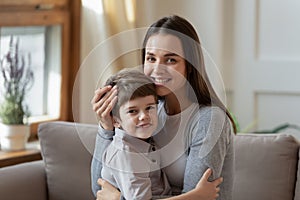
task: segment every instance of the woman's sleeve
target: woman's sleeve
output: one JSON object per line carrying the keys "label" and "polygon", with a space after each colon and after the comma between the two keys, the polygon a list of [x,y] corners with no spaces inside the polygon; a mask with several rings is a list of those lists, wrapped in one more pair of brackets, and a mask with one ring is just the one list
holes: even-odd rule
{"label": "woman's sleeve", "polygon": [[213,172],[212,176],[209,180],[213,180],[221,176],[223,166],[227,150],[230,142],[231,128],[230,123],[227,117],[225,112],[218,108],[211,108],[208,112],[202,113],[200,118],[195,122],[191,128],[191,137],[188,150],[188,156],[185,170],[183,192],[187,192],[195,188],[204,173],[206,169],[211,168]]}
{"label": "woman's sleeve", "polygon": [[97,191],[101,189],[101,188],[97,183],[98,178],[102,177],[101,176],[102,162],[101,163],[102,156],[107,147],[111,142],[114,135],[114,131],[109,131],[105,130],[100,126],[99,125],[98,132],[96,137],[94,153],[91,164],[91,183],[93,194],[96,196]]}

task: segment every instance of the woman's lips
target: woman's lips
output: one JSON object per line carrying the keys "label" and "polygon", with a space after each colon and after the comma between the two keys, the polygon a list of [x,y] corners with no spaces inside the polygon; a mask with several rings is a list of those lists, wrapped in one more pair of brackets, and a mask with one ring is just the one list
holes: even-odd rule
{"label": "woman's lips", "polygon": [[152,78],[155,83],[155,84],[159,85],[163,85],[167,83],[172,79],[170,78],[156,78],[152,77]]}

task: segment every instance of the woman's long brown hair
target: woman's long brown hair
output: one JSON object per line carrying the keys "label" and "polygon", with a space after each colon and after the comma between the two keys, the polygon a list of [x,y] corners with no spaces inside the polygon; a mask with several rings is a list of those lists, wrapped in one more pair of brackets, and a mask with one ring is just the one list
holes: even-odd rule
{"label": "woman's long brown hair", "polygon": [[171,34],[179,38],[183,47],[184,55],[186,64],[187,72],[187,80],[191,87],[188,87],[187,95],[191,98],[194,95],[196,95],[196,99],[190,99],[195,102],[196,102],[200,105],[208,106],[215,105],[219,107],[226,112],[226,114],[229,118],[232,124],[233,129],[235,134],[237,131],[236,126],[234,122],[233,118],[226,107],[222,102],[216,93],[211,84],[208,77],[205,67],[203,54],[200,41],[197,33],[192,25],[188,21],[181,17],[174,15],[162,18],[150,26],[145,36],[143,44],[142,53],[142,62],[144,65],[146,52],[145,48],[148,40],[152,35],[160,33]]}

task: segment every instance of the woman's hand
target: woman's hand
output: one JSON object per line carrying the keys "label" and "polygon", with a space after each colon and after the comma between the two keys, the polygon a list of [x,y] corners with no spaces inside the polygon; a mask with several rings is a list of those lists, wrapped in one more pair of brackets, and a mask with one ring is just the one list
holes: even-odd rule
{"label": "woman's hand", "polygon": [[94,111],[97,115],[99,122],[102,127],[107,130],[112,130],[114,129],[112,116],[110,115],[111,111],[117,100],[117,89],[118,88],[114,87],[113,88],[109,85],[102,88],[97,89],[93,98],[91,101],[92,106]]}
{"label": "woman's hand", "polygon": [[119,200],[121,195],[121,193],[113,186],[108,182],[100,178],[99,178],[97,182],[101,187],[102,189],[98,191],[97,192],[97,199],[95,200]]}
{"label": "woman's hand", "polygon": [[215,200],[220,195],[218,194],[220,190],[219,185],[222,183],[223,179],[224,178],[219,178],[213,181],[212,182],[208,181],[208,179],[212,173],[212,171],[211,169],[207,169],[194,189],[186,193],[184,193],[180,195],[168,198],[165,199],[170,200],[188,200],[186,199],[193,200]]}
{"label": "woman's hand", "polygon": [[220,190],[219,185],[222,183],[223,179],[224,178],[219,178],[211,182],[208,181],[208,179],[212,173],[212,171],[211,169],[207,169],[198,183],[195,189],[190,192],[193,192],[195,195],[196,199],[211,200],[215,200],[220,195],[218,194]]}

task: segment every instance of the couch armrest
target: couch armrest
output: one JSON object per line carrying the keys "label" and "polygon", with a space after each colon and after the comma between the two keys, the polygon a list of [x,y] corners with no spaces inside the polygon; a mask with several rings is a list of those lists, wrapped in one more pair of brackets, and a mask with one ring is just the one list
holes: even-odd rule
{"label": "couch armrest", "polygon": [[92,158],[98,126],[94,125],[82,124],[70,122],[48,122],[40,124],[38,134],[41,146],[41,151],[44,162],[47,179],[48,199],[63,200],[94,200],[95,198],[92,192],[91,185],[91,173],[90,171]]}
{"label": "couch armrest", "polygon": [[30,162],[16,165],[2,168],[0,168],[0,195],[1,199],[10,200],[22,199],[23,200],[47,200],[47,191],[45,170],[43,161],[33,161],[35,162]]}
{"label": "couch armrest", "polygon": [[295,196],[294,200],[300,200],[300,147],[299,149],[298,160],[298,164],[297,179],[295,191]]}

